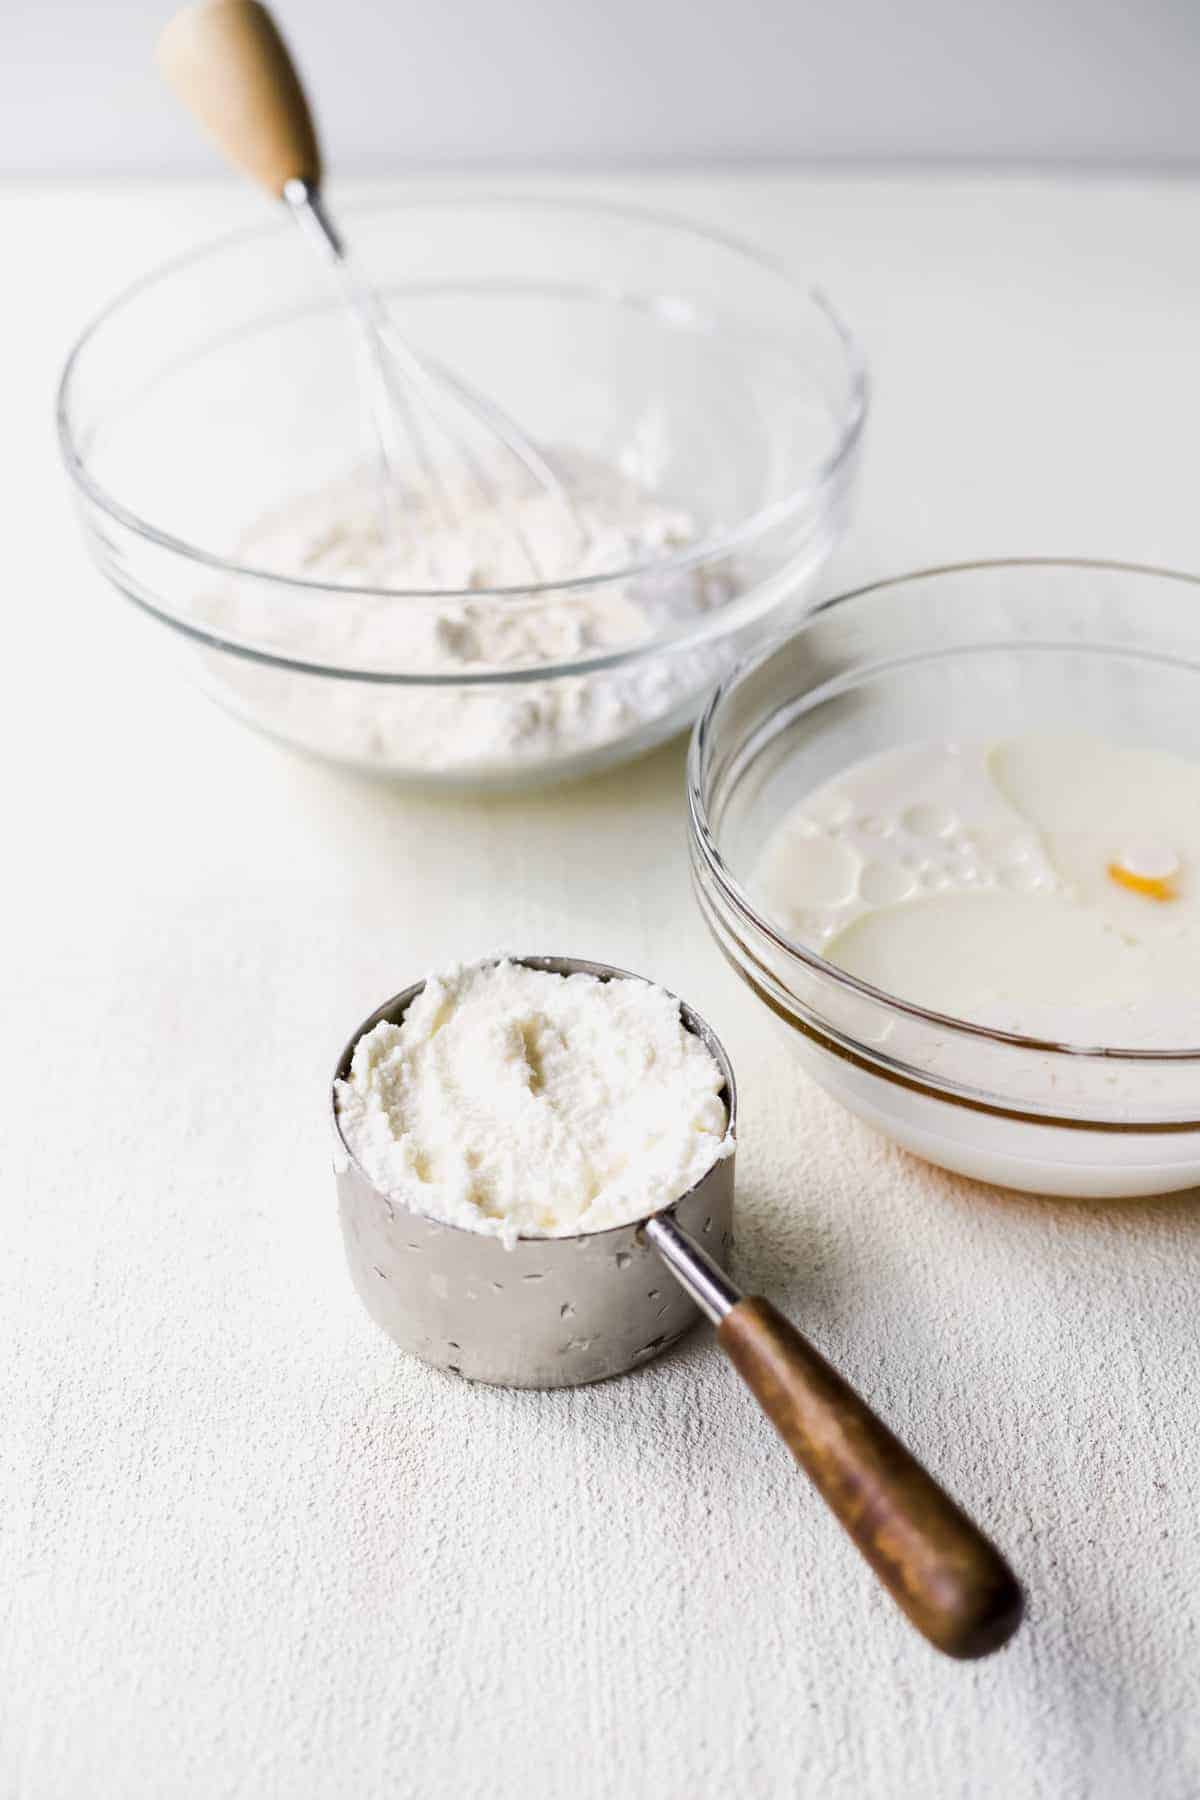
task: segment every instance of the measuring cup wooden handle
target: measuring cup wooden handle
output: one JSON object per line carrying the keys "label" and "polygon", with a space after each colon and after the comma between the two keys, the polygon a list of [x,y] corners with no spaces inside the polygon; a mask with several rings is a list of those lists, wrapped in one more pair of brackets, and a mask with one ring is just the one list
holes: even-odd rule
{"label": "measuring cup wooden handle", "polygon": [[159,39],[157,58],[165,78],[229,159],[278,198],[290,180],[299,180],[315,188],[321,181],[321,157],[310,108],[289,51],[269,11],[256,0],[200,0],[172,18]]}
{"label": "measuring cup wooden handle", "polygon": [[1006,1642],[1020,1623],[1024,1603],[1018,1581],[997,1550],[819,1352],[763,1298],[742,1298],[718,1325],[718,1341],[799,1463],[910,1621],[935,1647],[955,1658],[981,1657]]}

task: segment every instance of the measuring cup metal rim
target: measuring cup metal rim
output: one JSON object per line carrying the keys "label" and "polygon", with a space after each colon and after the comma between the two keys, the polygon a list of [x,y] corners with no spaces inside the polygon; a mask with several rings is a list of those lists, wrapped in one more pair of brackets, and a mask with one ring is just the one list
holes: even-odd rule
{"label": "measuring cup metal rim", "polygon": [[[519,1387],[559,1387],[606,1379],[647,1363],[680,1338],[700,1317],[695,1303],[678,1285],[644,1237],[645,1217],[598,1232],[561,1238],[521,1237],[510,1250],[494,1237],[426,1218],[379,1189],[355,1160],[341,1132],[334,1088],[331,1101],[340,1221],[352,1279],[368,1312],[398,1345],[436,1365],[480,1382]],[[667,1210],[721,1268],[727,1268],[733,1246],[734,1154],[721,1158]],[[705,1020],[680,999],[680,1019],[705,1043],[722,1073],[729,1131],[736,1141],[737,1093],[728,1053]],[[515,956],[505,959],[550,973],[645,981],[644,977],[610,965],[557,956]],[[339,1059],[334,1081],[346,1079],[356,1042],[382,1021],[398,1022],[425,984],[419,981],[384,1003],[356,1030]]]}

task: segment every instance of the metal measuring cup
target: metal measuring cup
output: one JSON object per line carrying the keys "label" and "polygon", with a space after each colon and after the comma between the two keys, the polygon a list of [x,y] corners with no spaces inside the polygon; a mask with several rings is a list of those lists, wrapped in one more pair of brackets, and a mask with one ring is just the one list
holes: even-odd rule
{"label": "metal measuring cup", "polygon": [[[342,1135],[334,1095],[332,1106],[340,1219],[351,1276],[369,1315],[403,1348],[457,1375],[506,1387],[558,1387],[606,1379],[648,1363],[705,1315],[716,1327],[718,1342],[800,1464],[911,1622],[939,1649],[960,1659],[983,1656],[1006,1642],[1019,1625],[1023,1605],[1020,1585],[997,1550],[810,1343],[764,1299],[746,1297],[727,1273],[733,1241],[734,1156],[719,1161],[673,1205],[626,1226],[563,1238],[520,1238],[510,1251],[495,1238],[425,1218],[377,1188],[355,1161]],[[702,1018],[680,1001],[681,1022],[703,1040],[722,1072],[730,1130],[736,1133],[738,1095],[725,1048]],[[398,1023],[424,984],[419,982],[385,1003],[356,1031],[340,1057],[334,1080],[346,1080],[357,1040],[383,1021]],[[638,978],[616,968],[570,958],[522,957],[523,965],[561,975],[583,972],[602,980]]]}

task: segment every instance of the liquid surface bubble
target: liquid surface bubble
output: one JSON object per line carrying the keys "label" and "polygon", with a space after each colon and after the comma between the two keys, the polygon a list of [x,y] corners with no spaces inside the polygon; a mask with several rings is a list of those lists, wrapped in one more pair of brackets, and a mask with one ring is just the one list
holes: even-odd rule
{"label": "liquid surface bubble", "polygon": [[958,823],[956,816],[946,808],[932,803],[917,803],[907,808],[902,816],[902,823],[909,832],[920,838],[947,838],[956,830]]}
{"label": "liquid surface bubble", "polygon": [[859,864],[859,859],[848,846],[827,836],[823,836],[804,843],[802,850],[796,857],[792,878],[792,902],[801,909],[837,906],[851,897],[855,890]]}
{"label": "liquid surface bubble", "polygon": [[883,905],[895,903],[907,898],[916,890],[917,882],[914,873],[902,865],[880,861],[870,861],[861,870],[858,881],[858,892],[861,899],[873,905]]}

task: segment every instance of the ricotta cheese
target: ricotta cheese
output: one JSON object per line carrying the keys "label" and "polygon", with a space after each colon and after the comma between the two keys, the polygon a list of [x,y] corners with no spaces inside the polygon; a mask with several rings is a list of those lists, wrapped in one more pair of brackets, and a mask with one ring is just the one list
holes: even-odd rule
{"label": "ricotta cheese", "polygon": [[348,1080],[336,1084],[339,1121],[347,1147],[367,1176],[387,1197],[428,1218],[501,1238],[510,1248],[519,1237],[560,1237],[600,1231],[641,1219],[678,1199],[732,1149],[721,1069],[703,1042],[683,1024],[677,1000],[650,983],[630,978],[604,981],[583,972],[563,976],[504,960],[492,964],[452,967],[428,979],[399,1024],[381,1023],[358,1040]]}

